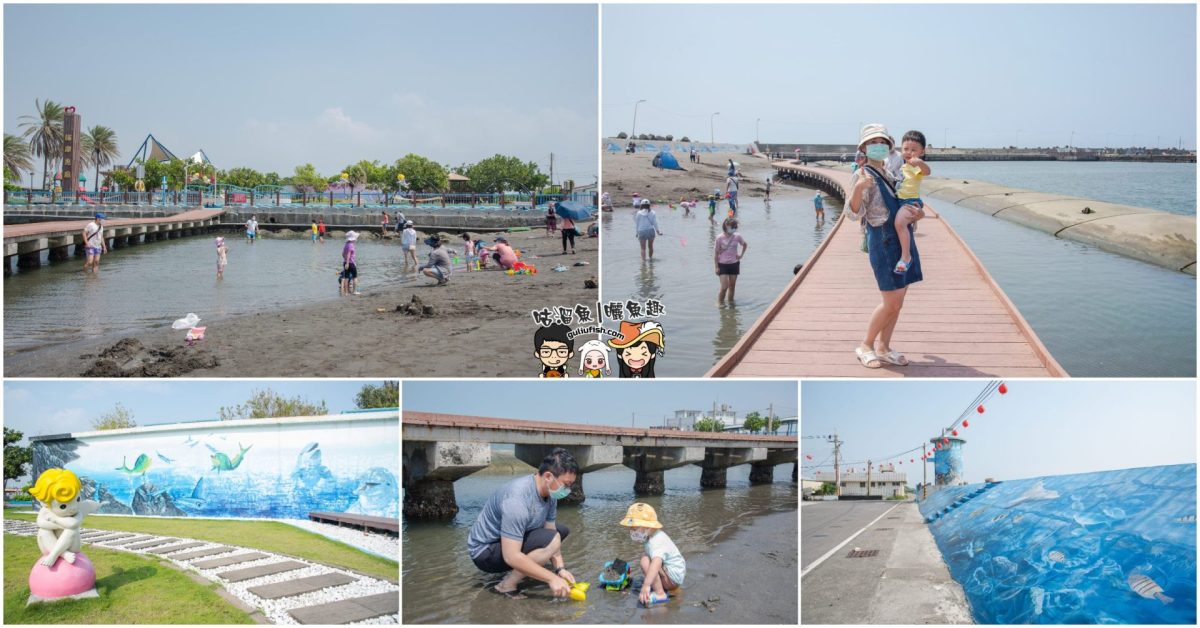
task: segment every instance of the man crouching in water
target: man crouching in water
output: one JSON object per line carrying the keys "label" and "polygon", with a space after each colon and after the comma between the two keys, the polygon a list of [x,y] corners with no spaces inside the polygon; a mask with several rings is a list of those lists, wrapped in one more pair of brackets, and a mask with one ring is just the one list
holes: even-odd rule
{"label": "man crouching in water", "polygon": [[556,502],[569,494],[578,472],[578,466],[572,454],[564,448],[554,448],[540,463],[537,474],[513,479],[491,495],[471,528],[468,539],[468,551],[476,566],[486,573],[509,573],[495,586],[494,591],[511,599],[525,599],[516,586],[527,576],[547,583],[555,597],[566,597],[575,578],[565,567],[560,547],[570,530],[556,520]]}

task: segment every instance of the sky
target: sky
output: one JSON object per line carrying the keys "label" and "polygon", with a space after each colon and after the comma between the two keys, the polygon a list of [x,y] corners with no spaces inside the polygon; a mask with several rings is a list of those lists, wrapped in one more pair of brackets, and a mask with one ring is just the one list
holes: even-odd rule
{"label": "sky", "polygon": [[[970,412],[969,427],[961,430],[965,479],[972,483],[991,478],[1006,480],[1061,474],[1196,462],[1196,382],[1188,380],[1168,381],[1132,380],[1086,381],[1007,381],[1008,394],[995,394],[985,404],[985,413]],[[845,462],[878,460],[927,443],[957,418],[986,386],[982,381],[898,382],[819,382],[805,382],[802,387],[801,449],[814,460],[803,459],[805,478],[812,478],[819,464],[832,464],[832,446],[821,437],[837,432]],[[921,482],[920,460],[910,466],[908,454],[896,469],[908,472],[910,486]],[[831,474],[831,466],[820,470]],[[932,482],[932,465],[927,471]]]}
{"label": "sky", "polygon": [[631,129],[636,100],[646,99],[637,109],[636,132],[747,144],[756,138],[769,143],[855,143],[862,123],[883,122],[896,137],[913,128],[924,132],[930,145],[969,147],[1070,145],[1081,146],[1170,146],[1196,148],[1196,5],[1159,5],[763,5],[715,4],[697,7],[608,5],[603,8],[602,130],[607,137]]}
{"label": "sky", "polygon": [[[324,401],[331,414],[356,409],[355,396],[365,383],[357,381],[303,381],[293,380],[260,382],[254,381],[153,381],[81,381],[11,381],[4,384],[3,426],[23,431],[26,437],[51,434],[92,431],[91,421],[111,411],[119,403],[132,413],[133,419],[139,426],[216,419],[219,408],[235,406],[248,400],[254,391],[269,388],[286,397],[300,396],[314,403]],[[365,382],[378,385],[382,382]]]}
{"label": "sky", "polygon": [[553,151],[555,180],[591,184],[597,172],[597,8],[584,5],[10,5],[4,7],[4,131],[18,135],[19,116],[35,114],[35,98],[76,106],[85,128],[99,123],[115,130],[125,165],[150,132],[181,159],[202,149],[220,169],[243,166],[290,176],[295,166],[311,161],[322,174],[333,174],[364,157],[389,163],[411,151],[456,167],[500,153],[538,162],[546,172]]}
{"label": "sky", "polygon": [[663,419],[682,409],[711,410],[713,402],[728,404],[741,416],[756,410],[765,413],[771,403],[778,417],[796,417],[797,387],[794,382],[674,381],[657,380],[653,382],[612,379],[601,384],[581,380],[556,382],[532,381],[489,382],[469,381],[444,382],[408,379],[402,383],[402,406],[404,410],[557,422],[644,428],[663,424]]}

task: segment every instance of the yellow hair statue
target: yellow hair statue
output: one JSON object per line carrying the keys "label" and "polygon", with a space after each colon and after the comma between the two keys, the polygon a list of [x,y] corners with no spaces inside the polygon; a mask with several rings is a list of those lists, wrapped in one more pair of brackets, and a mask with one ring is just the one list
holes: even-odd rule
{"label": "yellow hair statue", "polygon": [[64,503],[75,499],[81,489],[81,482],[73,472],[65,469],[52,468],[45,471],[39,476],[35,484],[29,491],[32,496],[44,504],[49,504],[53,501]]}

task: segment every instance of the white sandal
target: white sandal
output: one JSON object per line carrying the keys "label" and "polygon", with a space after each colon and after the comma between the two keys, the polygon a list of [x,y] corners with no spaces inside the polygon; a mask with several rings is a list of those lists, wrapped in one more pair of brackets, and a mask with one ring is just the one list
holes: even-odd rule
{"label": "white sandal", "polygon": [[877,357],[882,361],[895,366],[907,366],[910,362],[904,355],[894,350],[891,350],[884,354],[877,354]]}
{"label": "white sandal", "polygon": [[[864,349],[860,346],[855,349],[855,354],[862,365],[867,368],[874,369],[880,368],[883,365],[880,359],[872,349]],[[877,364],[873,366],[869,363],[873,361]]]}

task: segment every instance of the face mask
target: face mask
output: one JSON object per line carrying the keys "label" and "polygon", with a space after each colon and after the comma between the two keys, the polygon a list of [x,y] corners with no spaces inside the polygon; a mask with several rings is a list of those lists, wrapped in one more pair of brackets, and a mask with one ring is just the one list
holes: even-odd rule
{"label": "face mask", "polygon": [[570,489],[564,485],[558,489],[550,490],[549,493],[552,498],[556,500],[560,500],[568,496],[570,492]]}
{"label": "face mask", "polygon": [[630,537],[633,541],[638,542],[645,542],[649,536],[648,532],[639,530],[631,530]]}
{"label": "face mask", "polygon": [[868,159],[878,161],[885,159],[890,151],[890,148],[885,144],[871,144],[866,147],[865,152]]}

